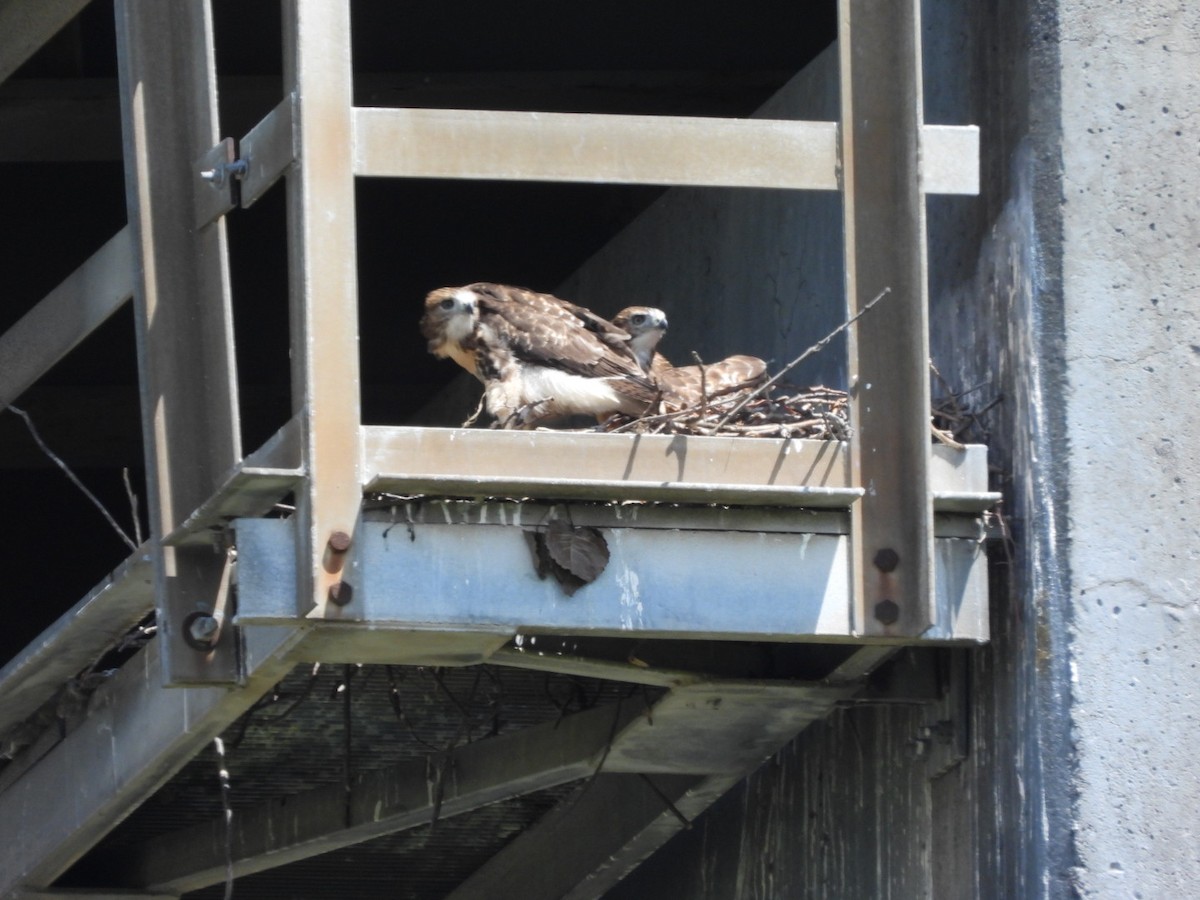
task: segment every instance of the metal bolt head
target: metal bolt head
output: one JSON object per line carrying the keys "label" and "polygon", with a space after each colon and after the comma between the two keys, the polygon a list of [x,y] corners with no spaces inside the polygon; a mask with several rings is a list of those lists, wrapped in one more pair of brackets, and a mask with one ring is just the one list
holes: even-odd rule
{"label": "metal bolt head", "polygon": [[898,621],[900,610],[899,606],[892,599],[885,599],[878,602],[875,607],[874,613],[877,620],[884,625],[891,625]]}
{"label": "metal bolt head", "polygon": [[213,649],[219,637],[221,623],[217,618],[207,613],[195,612],[185,618],[182,630],[183,639],[191,648],[203,652],[207,652]]}
{"label": "metal bolt head", "polygon": [[873,561],[874,566],[882,572],[889,573],[893,571],[898,567],[900,560],[899,556],[893,548],[881,548],[875,555]]}
{"label": "metal bolt head", "polygon": [[332,533],[329,538],[328,543],[330,550],[336,553],[345,553],[349,548],[352,540],[350,535],[346,532],[338,530]]}
{"label": "metal bolt head", "polygon": [[353,598],[353,590],[351,585],[343,581],[339,581],[331,585],[328,590],[328,598],[329,602],[339,607],[347,605]]}

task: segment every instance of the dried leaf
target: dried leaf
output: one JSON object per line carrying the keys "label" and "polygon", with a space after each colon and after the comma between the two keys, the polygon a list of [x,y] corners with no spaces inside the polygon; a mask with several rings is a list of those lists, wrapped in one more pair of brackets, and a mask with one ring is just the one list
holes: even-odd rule
{"label": "dried leaf", "polygon": [[585,583],[591,583],[603,572],[610,558],[610,553],[603,535],[597,529],[589,527],[576,527],[565,521],[557,520],[548,524],[545,535],[545,544],[552,561]]}
{"label": "dried leaf", "polygon": [[544,580],[548,575],[553,576],[560,585],[567,596],[572,596],[581,587],[587,583],[561,566],[553,559],[547,546],[546,535],[540,532],[526,532],[526,537],[530,547],[536,573],[540,580]]}

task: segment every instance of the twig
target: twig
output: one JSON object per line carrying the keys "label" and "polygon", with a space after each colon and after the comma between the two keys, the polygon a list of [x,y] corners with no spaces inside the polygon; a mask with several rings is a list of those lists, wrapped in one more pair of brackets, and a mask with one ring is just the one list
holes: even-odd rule
{"label": "twig", "polygon": [[716,429],[720,429],[749,402],[762,394],[779,381],[789,372],[810,356],[818,352],[826,346],[838,335],[846,330],[892,290],[886,287],[853,316],[816,343],[808,348],[799,356],[783,368],[780,372],[751,392],[717,424]]}
{"label": "twig", "polygon": [[132,488],[128,467],[124,467],[122,471],[125,486],[131,509],[131,516],[133,525],[135,542],[140,546],[142,542],[142,538],[138,498]]}
{"label": "twig", "polygon": [[130,549],[136,552],[139,545],[130,538],[98,499],[80,480],[72,471],[65,462],[52,452],[42,439],[28,414],[15,406],[9,404],[8,409],[23,419],[31,435],[43,453],[65,473],[72,483],[76,485],[95,506]]}
{"label": "twig", "polygon": [[701,358],[697,352],[693,350],[691,354],[699,369],[700,375],[701,403],[700,409],[702,415],[707,412],[709,402],[707,388],[705,367]]}

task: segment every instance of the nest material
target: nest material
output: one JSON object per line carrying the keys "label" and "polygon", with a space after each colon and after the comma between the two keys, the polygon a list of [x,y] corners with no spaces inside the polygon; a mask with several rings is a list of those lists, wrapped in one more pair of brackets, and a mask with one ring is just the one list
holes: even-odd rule
{"label": "nest material", "polygon": [[773,391],[751,396],[751,391],[741,391],[712,398],[698,405],[671,412],[646,415],[641,417],[613,416],[600,427],[602,431],[676,435],[715,435],[826,440],[847,440],[850,433],[847,392],[822,386],[803,388],[783,384]]}

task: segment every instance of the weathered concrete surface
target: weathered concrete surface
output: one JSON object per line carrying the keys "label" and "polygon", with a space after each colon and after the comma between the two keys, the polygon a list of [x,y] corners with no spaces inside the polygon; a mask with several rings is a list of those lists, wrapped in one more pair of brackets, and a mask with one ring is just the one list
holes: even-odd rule
{"label": "weathered concrete surface", "polygon": [[1063,254],[1067,415],[1070,432],[1070,564],[1074,610],[1072,727],[1077,746],[1077,885],[1084,897],[1194,897],[1200,863],[1200,774],[1193,751],[1200,725],[1200,563],[1200,416],[1200,204],[1200,6],[1180,0],[1130,4],[1093,0],[1064,0],[1060,3],[1063,158]]}

